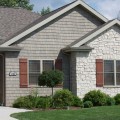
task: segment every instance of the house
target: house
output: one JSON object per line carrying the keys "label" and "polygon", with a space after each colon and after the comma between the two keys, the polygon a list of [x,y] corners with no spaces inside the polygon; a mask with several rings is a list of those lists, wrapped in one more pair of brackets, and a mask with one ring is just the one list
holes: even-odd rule
{"label": "house", "polygon": [[[1,25],[0,34],[0,98],[0,102],[9,107],[17,97],[22,96],[28,95],[33,87],[37,90],[39,95],[51,95],[51,88],[42,87],[38,86],[38,77],[41,72],[47,70],[58,69],[64,71],[64,82],[63,87],[68,89],[81,98],[88,92],[95,89],[100,90],[111,96],[113,96],[120,92],[120,21],[116,19],[110,21],[89,6],[81,0],[78,0],[71,3],[49,13],[43,16],[31,12],[20,8],[8,8],[0,7],[0,27]],[[62,86],[56,86],[55,91],[62,88]]]}

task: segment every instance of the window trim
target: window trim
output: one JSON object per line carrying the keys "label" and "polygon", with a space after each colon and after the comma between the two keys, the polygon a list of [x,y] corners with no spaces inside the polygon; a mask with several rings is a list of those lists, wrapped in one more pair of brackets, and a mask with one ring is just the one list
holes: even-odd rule
{"label": "window trim", "polygon": [[[43,71],[43,61],[46,60],[50,61],[48,60],[53,61],[54,65],[55,66],[55,59],[28,59],[28,63],[27,61],[28,65],[27,63],[28,74],[27,72],[28,76],[27,74],[28,80],[28,87],[42,87],[37,84],[38,85],[30,85],[29,76],[29,61],[33,61],[31,60],[35,61],[39,60],[40,62],[40,75]],[[54,66],[54,70],[55,68]]]}
{"label": "window trim", "polygon": [[[103,81],[104,79],[103,84],[104,89],[105,88],[109,88],[107,87],[112,88],[120,88],[120,85],[117,85],[116,74],[116,61],[120,61],[118,58],[118,60],[112,59],[104,59],[103,62]],[[108,61],[106,60],[110,61],[110,60],[114,61],[114,85],[105,85],[104,74],[105,73],[104,70],[104,61]]]}

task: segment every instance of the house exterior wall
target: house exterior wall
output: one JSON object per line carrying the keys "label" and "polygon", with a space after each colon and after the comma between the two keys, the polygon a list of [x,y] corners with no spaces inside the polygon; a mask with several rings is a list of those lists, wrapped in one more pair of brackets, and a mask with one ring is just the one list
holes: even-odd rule
{"label": "house exterior wall", "polygon": [[[62,58],[63,60],[63,71],[65,75],[64,86],[64,88],[69,88],[70,72],[69,55],[59,51],[63,48],[67,45],[68,45],[75,40],[79,38],[103,23],[96,18],[95,18],[84,10],[83,8],[76,7],[50,23],[37,30],[13,44],[14,45],[12,46],[17,45],[23,48],[20,52],[7,52],[5,55],[5,59],[6,63],[5,67],[6,73],[6,106],[7,106],[11,105],[16,98],[20,96],[28,95],[30,93],[31,89],[32,88],[20,88],[19,71],[19,58],[26,58],[29,60],[38,60],[46,59],[50,60],[51,59],[55,60],[57,58]],[[50,95],[51,93],[51,89],[49,88],[40,88],[38,87],[37,89],[39,93],[39,95]],[[17,72],[17,76],[9,76],[9,71],[13,71]],[[55,90],[62,89],[60,88],[56,88]]]}
{"label": "house exterior wall", "polygon": [[76,53],[76,72],[77,90],[77,95],[82,98],[83,98],[86,93],[92,90],[98,90],[98,89],[102,91],[111,96],[115,96],[118,93],[120,93],[120,87],[96,87],[96,59],[111,60],[120,60],[120,29],[116,26],[115,26],[111,28],[95,38],[91,41],[86,44],[94,49],[90,52],[80,52]]}
{"label": "house exterior wall", "polygon": [[73,94],[77,95],[77,87],[76,74],[76,70],[77,66],[76,65],[76,52],[72,52],[70,56],[70,90],[71,90]]}

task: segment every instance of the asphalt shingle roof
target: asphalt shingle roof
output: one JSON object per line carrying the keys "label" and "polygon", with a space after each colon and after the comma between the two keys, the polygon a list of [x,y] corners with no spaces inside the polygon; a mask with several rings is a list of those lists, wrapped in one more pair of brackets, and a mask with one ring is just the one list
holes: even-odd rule
{"label": "asphalt shingle roof", "polygon": [[6,40],[14,34],[16,33],[30,24],[37,19],[40,18],[40,15],[36,13],[34,13],[25,9],[19,8],[12,8],[0,7],[0,44],[4,43]]}

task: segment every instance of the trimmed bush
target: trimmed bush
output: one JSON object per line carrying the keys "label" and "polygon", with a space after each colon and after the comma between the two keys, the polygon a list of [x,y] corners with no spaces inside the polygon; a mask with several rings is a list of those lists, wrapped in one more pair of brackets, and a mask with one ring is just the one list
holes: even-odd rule
{"label": "trimmed bush", "polygon": [[73,97],[72,93],[68,90],[60,90],[56,92],[53,97],[54,105],[56,107],[58,107],[62,108],[66,106],[71,106],[73,101]]}
{"label": "trimmed bush", "polygon": [[73,101],[72,106],[79,107],[83,107],[83,103],[81,99],[79,97],[75,96],[73,96]]}
{"label": "trimmed bush", "polygon": [[115,99],[115,103],[116,105],[120,105],[120,94],[118,94],[113,98]]}
{"label": "trimmed bush", "polygon": [[93,104],[93,106],[102,106],[106,105],[107,99],[106,98],[106,94],[102,92],[99,90],[95,91],[97,90],[93,90],[93,91],[88,92],[83,99],[84,103],[86,101],[91,101]]}
{"label": "trimmed bush", "polygon": [[84,104],[84,108],[89,108],[93,107],[93,103],[90,101],[85,101]]}
{"label": "trimmed bush", "polygon": [[107,106],[111,106],[115,105],[115,99],[111,97],[108,95],[106,96],[107,100],[106,106],[107,104]]}
{"label": "trimmed bush", "polygon": [[61,84],[62,84],[64,77],[64,75],[62,71],[56,70],[53,70],[49,71],[43,71],[42,75],[41,73],[38,79],[38,84],[41,86],[45,86],[53,88],[52,89],[52,97],[53,95],[53,89],[56,85]]}
{"label": "trimmed bush", "polygon": [[32,104],[34,104],[33,101],[34,98],[31,96],[26,96],[24,97],[20,97],[14,101],[13,106],[13,107],[18,108],[33,108],[34,105]]}

